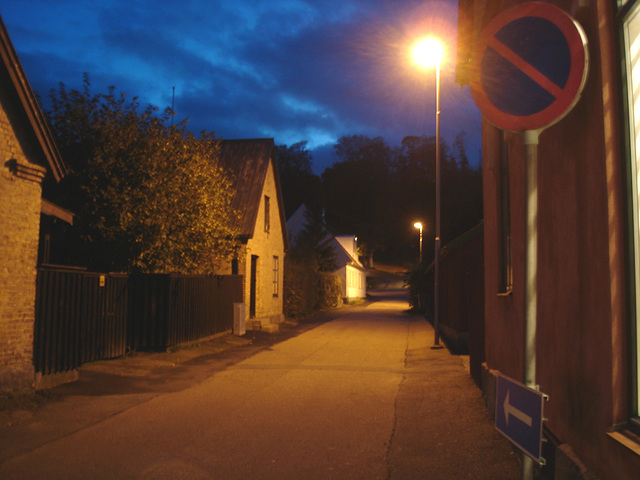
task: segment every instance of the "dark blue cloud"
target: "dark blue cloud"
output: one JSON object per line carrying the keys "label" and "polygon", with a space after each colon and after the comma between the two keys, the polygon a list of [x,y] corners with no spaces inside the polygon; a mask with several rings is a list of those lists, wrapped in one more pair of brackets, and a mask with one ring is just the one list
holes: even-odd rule
{"label": "dark blue cloud", "polygon": [[[71,88],[80,88],[83,72],[89,72],[94,91],[102,91],[109,85],[161,108],[171,106],[174,86],[176,119],[189,118],[191,130],[215,131],[219,137],[230,138],[271,136],[282,145],[306,140],[315,153],[315,171],[321,171],[330,160],[331,147],[341,135],[361,134],[382,137],[394,147],[405,135],[434,134],[434,73],[420,72],[407,62],[408,45],[418,37],[432,32],[445,37],[454,56],[456,9],[455,2],[325,0],[321,1],[285,0],[281,1],[239,0],[234,1],[174,0],[106,0],[88,3],[80,0],[25,0],[2,6],[0,10],[32,86],[42,98],[61,81]],[[468,91],[455,84],[452,61],[447,63],[442,70],[442,134],[450,143],[459,131],[468,131],[470,157],[475,157],[479,147],[480,117]]]}

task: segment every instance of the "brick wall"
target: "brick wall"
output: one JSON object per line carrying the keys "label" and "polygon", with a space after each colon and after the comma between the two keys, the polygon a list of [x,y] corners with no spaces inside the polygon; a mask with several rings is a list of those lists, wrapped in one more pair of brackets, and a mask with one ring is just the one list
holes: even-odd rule
{"label": "brick wall", "polygon": [[[41,201],[41,179],[44,174],[44,168],[28,163],[4,110],[0,108],[0,377],[0,392],[17,392],[32,389],[34,380],[34,370],[32,360],[37,255]],[[28,174],[22,174],[20,166],[28,167]]]}

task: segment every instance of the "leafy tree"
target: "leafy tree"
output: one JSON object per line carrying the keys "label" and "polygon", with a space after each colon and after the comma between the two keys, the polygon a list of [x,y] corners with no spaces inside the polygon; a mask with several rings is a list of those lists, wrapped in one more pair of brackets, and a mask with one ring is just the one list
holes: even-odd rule
{"label": "leafy tree", "polygon": [[[411,183],[411,179],[419,178],[427,197],[421,197],[420,202],[426,206],[427,227],[423,246],[425,254],[423,262],[415,264],[408,269],[406,279],[409,290],[410,303],[416,308],[428,311],[432,309],[433,291],[433,262],[434,246],[433,237],[435,206],[435,146],[433,137],[408,137],[403,143],[403,149],[396,172],[399,182],[397,196],[401,196],[402,186],[413,195],[418,195],[418,185]],[[460,132],[453,143],[455,156],[451,154],[445,143],[441,145],[441,234],[443,247],[478,224],[482,218],[482,182],[480,170],[471,168],[466,153],[466,141],[464,132]],[[414,159],[414,154],[423,159],[422,164]],[[413,241],[416,246],[416,236]],[[410,223],[405,219],[405,224]]]}
{"label": "leafy tree", "polygon": [[306,225],[295,240],[295,244],[291,248],[288,254],[292,260],[298,263],[307,265],[311,271],[320,272],[333,272],[338,268],[336,255],[331,242],[333,238],[327,230],[322,218],[322,214],[316,209],[308,209],[306,215]]}
{"label": "leafy tree", "polygon": [[381,137],[371,138],[359,135],[341,137],[334,147],[334,155],[338,159],[332,167],[326,169],[322,176],[323,186],[323,202],[326,208],[327,224],[335,231],[342,234],[357,234],[359,243],[363,256],[371,261],[374,252],[382,249],[393,232],[388,230],[389,220],[392,213],[390,198],[390,193],[392,166],[392,150]]}
{"label": "leafy tree", "polygon": [[171,116],[170,108],[159,114],[152,106],[141,109],[135,96],[130,102],[124,94],[116,94],[113,86],[105,93],[91,94],[89,78],[85,74],[83,91],[69,90],[62,84],[50,93],[51,109],[46,112],[63,157],[73,172],[63,186],[64,192],[57,192],[59,202],[76,212],[77,224],[84,246],[84,259],[88,267],[101,270],[153,272],[214,273],[217,265],[231,257],[236,249],[234,224],[235,212],[231,209],[232,188],[225,173],[218,164],[219,143],[212,133],[203,132],[198,139],[186,129],[186,121],[174,126],[167,126]]}
{"label": "leafy tree", "polygon": [[312,154],[307,148],[307,141],[296,143],[290,146],[284,145],[277,146],[277,154],[278,168],[281,184],[286,218],[289,218],[302,203],[313,209],[318,208],[320,193],[320,178],[312,172]]}
{"label": "leafy tree", "polygon": [[341,300],[341,281],[339,276],[333,273],[337,268],[337,264],[335,252],[330,242],[332,238],[327,232],[321,215],[318,210],[307,210],[306,227],[297,237],[291,247],[285,259],[285,276],[284,303],[286,315],[293,318],[302,318],[316,310],[338,306]]}
{"label": "leafy tree", "polygon": [[405,282],[408,288],[409,302],[413,309],[423,312],[432,312],[433,306],[433,279],[434,271],[432,262],[427,262],[423,260],[410,266],[405,273]]}
{"label": "leafy tree", "polygon": [[435,137],[417,136],[403,138],[400,148],[395,157],[392,185],[392,196],[395,213],[392,218],[393,223],[388,227],[397,233],[391,240],[390,251],[395,252],[395,261],[413,262],[418,259],[418,234],[413,225],[417,220],[423,224],[424,232],[423,250],[425,258],[429,258],[430,252],[433,252],[433,239],[435,220]]}
{"label": "leafy tree", "polygon": [[363,135],[342,136],[334,147],[334,153],[339,162],[345,162],[349,161],[361,164],[366,164],[369,170],[387,171],[390,165],[390,156],[391,150],[382,137],[371,138]]}
{"label": "leafy tree", "polygon": [[[364,258],[374,255],[381,261],[412,263],[418,259],[418,236],[413,224],[419,220],[425,225],[423,248],[426,262],[432,260],[435,219],[435,137],[419,136],[405,137],[399,149],[390,149],[380,137],[349,136],[341,138],[333,148],[337,161],[323,173],[323,197],[327,212],[327,223],[337,232],[358,234]],[[441,190],[441,238],[444,245],[477,224],[482,217],[482,187],[480,171],[470,167],[466,153],[466,141],[463,132],[455,140],[453,152],[444,140],[440,139]]]}
{"label": "leafy tree", "polygon": [[466,132],[462,131],[457,134],[454,140],[454,148],[457,154],[459,168],[466,169],[470,168],[468,158],[466,151],[467,147]]}
{"label": "leafy tree", "polygon": [[460,132],[455,138],[453,145],[456,156],[450,158],[442,173],[442,185],[443,245],[451,241],[477,225],[483,219],[482,184],[482,178],[480,169],[473,169],[469,164],[466,152],[466,136],[465,132]]}

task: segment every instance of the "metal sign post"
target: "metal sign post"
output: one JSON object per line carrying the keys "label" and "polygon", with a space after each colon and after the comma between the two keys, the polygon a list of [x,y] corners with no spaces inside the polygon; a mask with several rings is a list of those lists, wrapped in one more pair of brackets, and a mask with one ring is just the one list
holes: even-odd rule
{"label": "metal sign post", "polygon": [[[501,12],[482,30],[475,47],[472,60],[472,70],[475,74],[471,82],[472,95],[484,117],[498,128],[522,134],[525,148],[526,175],[525,186],[526,203],[525,242],[525,257],[523,371],[523,382],[526,387],[537,391],[536,374],[538,228],[538,139],[541,132],[564,117],[578,101],[586,81],[588,62],[587,39],[580,25],[561,9],[549,4],[538,2],[527,2]],[[542,464],[544,460],[523,448],[522,479],[533,480],[533,459]],[[508,393],[503,407],[507,419],[511,410]],[[519,441],[511,439],[519,446]]]}
{"label": "metal sign post", "polygon": [[536,387],[536,342],[537,320],[537,280],[538,224],[537,220],[538,214],[538,183],[537,166],[538,160],[537,155],[539,131],[533,130],[524,132],[523,137],[525,148],[526,176],[526,211],[525,234],[525,286],[524,351],[523,378],[525,386]]}
{"label": "metal sign post", "polygon": [[[526,178],[526,211],[525,234],[525,293],[524,344],[523,367],[523,379],[526,386],[537,390],[536,373],[536,361],[537,353],[536,349],[537,327],[537,280],[538,224],[537,220],[538,214],[538,192],[537,157],[539,130],[524,131],[523,137],[525,146]],[[522,458],[522,480],[533,480],[533,460],[525,454]]]}

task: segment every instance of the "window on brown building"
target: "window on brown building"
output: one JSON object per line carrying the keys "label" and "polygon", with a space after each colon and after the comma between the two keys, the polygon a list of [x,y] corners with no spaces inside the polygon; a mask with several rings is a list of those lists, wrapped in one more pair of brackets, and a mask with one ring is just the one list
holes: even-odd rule
{"label": "window on brown building", "polygon": [[631,315],[630,332],[634,339],[631,343],[633,358],[631,365],[632,406],[631,410],[632,424],[635,424],[640,432],[640,348],[640,177],[640,74],[638,70],[640,66],[640,1],[618,2],[625,5],[620,12],[623,33],[622,54],[624,61],[624,80],[626,87],[627,138],[629,189],[628,199],[630,215],[628,216],[630,224],[628,229],[629,235],[630,254],[633,261],[630,267],[632,271],[630,278],[630,296],[633,306]]}

